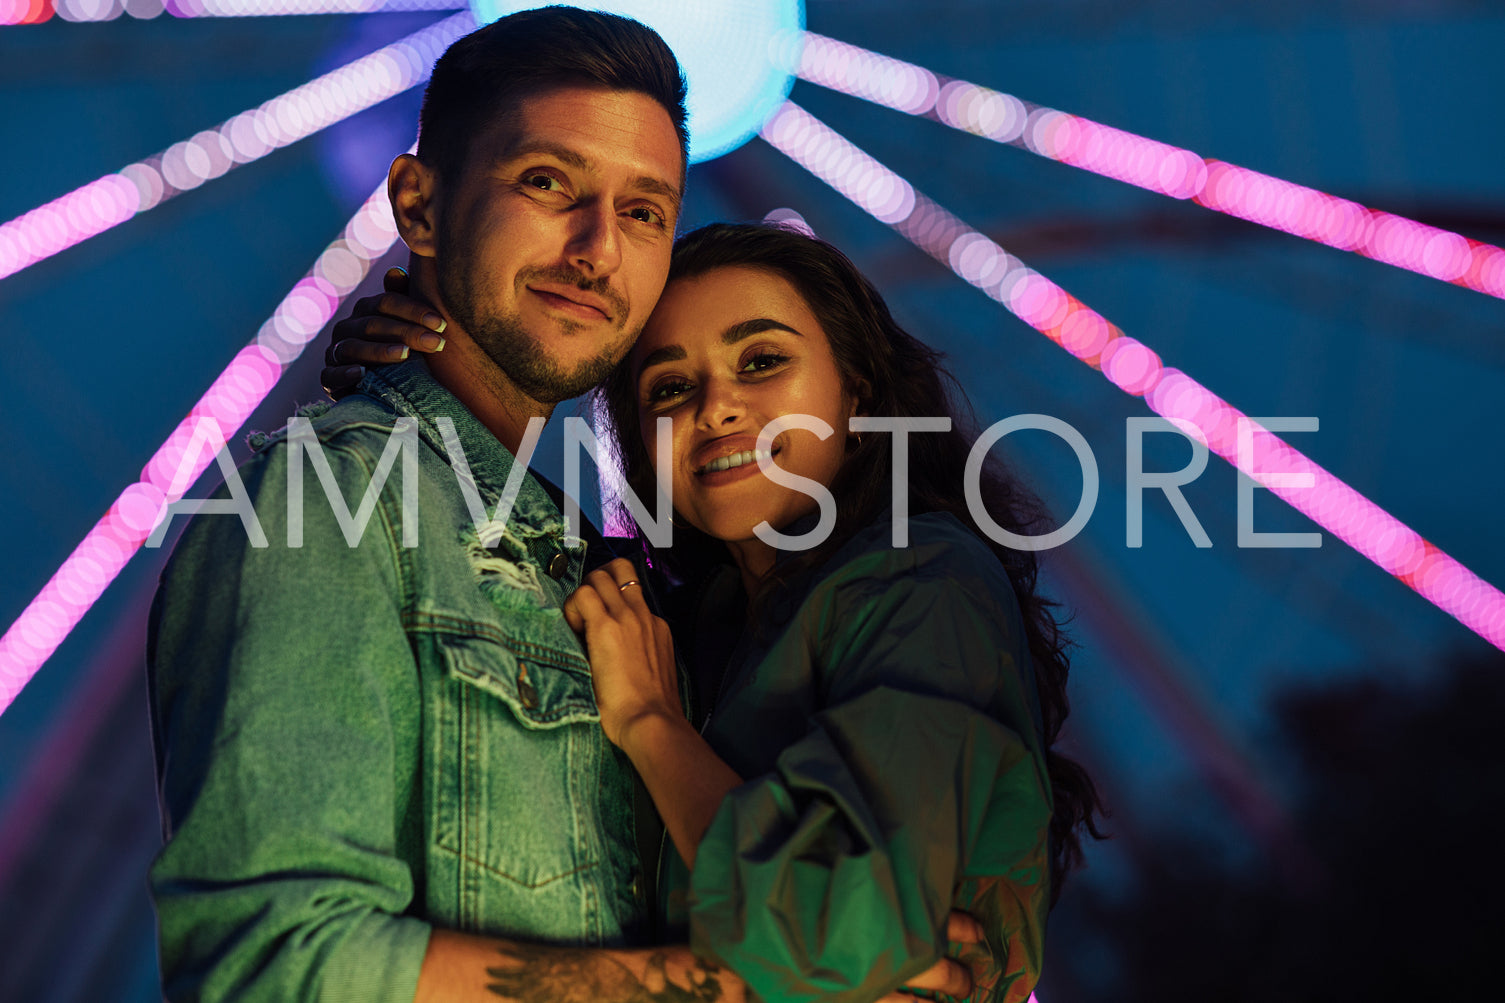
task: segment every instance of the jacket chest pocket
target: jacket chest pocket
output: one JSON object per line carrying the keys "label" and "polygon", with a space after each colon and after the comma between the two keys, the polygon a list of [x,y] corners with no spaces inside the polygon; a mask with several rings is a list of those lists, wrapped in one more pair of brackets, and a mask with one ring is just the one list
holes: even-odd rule
{"label": "jacket chest pocket", "polygon": [[488,638],[447,636],[440,641],[445,675],[435,725],[433,840],[438,848],[456,857],[462,923],[487,927],[484,915],[501,910],[508,913],[561,906],[601,858],[599,808],[603,757],[611,754],[601,730],[588,670],[583,658],[519,639],[500,642]]}

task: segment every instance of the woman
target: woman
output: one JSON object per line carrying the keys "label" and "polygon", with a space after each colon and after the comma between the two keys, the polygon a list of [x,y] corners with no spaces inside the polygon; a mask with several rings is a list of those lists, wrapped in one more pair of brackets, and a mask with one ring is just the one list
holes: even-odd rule
{"label": "woman", "polygon": [[[1082,769],[1050,750],[1066,714],[1064,645],[1046,602],[1035,593],[1035,555],[991,542],[963,502],[962,476],[972,438],[960,427],[908,436],[908,547],[893,546],[894,444],[889,433],[849,431],[850,420],[951,415],[937,355],[900,329],[875,290],[843,255],[825,243],[776,226],[713,224],[678,241],[666,291],[633,351],[600,391],[630,487],[649,498],[657,466],[670,465],[676,518],[674,546],[650,552],[650,561],[682,586],[668,601],[675,632],[650,612],[640,573],[623,560],[595,571],[564,609],[587,642],[605,734],[632,759],[660,811],[677,854],[661,854],[663,903],[671,924],[688,924],[692,950],[725,963],[765,999],[873,998],[894,988],[943,953],[948,908],[980,918],[992,957],[973,960],[979,999],[1024,1000],[1038,978],[1045,915],[1098,804]],[[988,469],[982,489],[992,521],[1026,535],[1039,519],[1033,500],[998,470]],[[764,426],[789,414],[809,417],[759,444]],[[691,706],[683,706],[675,648],[689,665]],[[672,422],[670,454],[658,454],[656,427],[662,417]],[[817,485],[834,495],[834,523],[820,508]]]}

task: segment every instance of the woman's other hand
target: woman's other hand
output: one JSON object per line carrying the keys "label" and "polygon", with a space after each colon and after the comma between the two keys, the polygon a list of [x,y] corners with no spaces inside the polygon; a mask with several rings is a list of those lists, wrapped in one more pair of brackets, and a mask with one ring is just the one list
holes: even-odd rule
{"label": "woman's other hand", "polygon": [[617,559],[589,574],[580,588],[568,598],[562,608],[568,624],[584,638],[603,730],[612,743],[622,748],[627,730],[634,724],[656,715],[683,721],[673,644],[668,625],[648,609],[634,566],[625,559]]}
{"label": "woman's other hand", "polygon": [[337,399],[353,391],[364,373],[363,365],[379,365],[405,360],[411,350],[427,353],[441,352],[445,343],[442,333],[447,325],[442,316],[429,305],[408,296],[408,275],[402,268],[392,267],[384,274],[384,294],[357,299],[351,315],[334,325],[320,382],[332,398]]}

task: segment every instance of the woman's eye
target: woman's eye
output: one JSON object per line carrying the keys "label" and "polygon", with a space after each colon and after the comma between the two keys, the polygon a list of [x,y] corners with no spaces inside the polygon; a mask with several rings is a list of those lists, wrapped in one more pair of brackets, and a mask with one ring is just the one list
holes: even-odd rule
{"label": "woman's eye", "polygon": [[763,352],[751,357],[742,368],[742,372],[762,372],[776,368],[786,362],[789,357],[774,352]]}
{"label": "woman's eye", "polygon": [[659,403],[673,399],[686,393],[690,389],[690,385],[684,380],[670,380],[653,386],[648,393],[648,400],[652,403]]}

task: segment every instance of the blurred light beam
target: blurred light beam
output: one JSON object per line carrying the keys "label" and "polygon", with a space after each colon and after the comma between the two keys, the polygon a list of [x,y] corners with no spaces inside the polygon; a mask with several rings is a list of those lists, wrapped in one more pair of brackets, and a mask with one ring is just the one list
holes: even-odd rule
{"label": "blurred light beam", "polygon": [[164,0],[167,13],[177,18],[278,16],[289,15],[358,14],[364,13],[469,10],[469,0]]}
{"label": "blurred light beam", "polygon": [[779,54],[803,80],[912,115],[923,116],[953,128],[1027,150],[1041,156],[1173,198],[1192,201],[1213,210],[1496,297],[1505,298],[1505,251],[1498,247],[1329,194],[1040,105],[807,31],[799,48]]}
{"label": "blurred light beam", "polygon": [[764,126],[762,138],[1083,362],[1098,369],[1124,392],[1144,397],[1151,409],[1194,435],[1222,457],[1495,646],[1505,651],[1505,595],[1336,477],[1185,374],[1166,365],[1148,348],[911,186],[907,181],[789,101]]}
{"label": "blurred light beam", "polygon": [[231,437],[245,422],[289,366],[334,315],[343,299],[364,280],[374,261],[390,250],[397,237],[384,180],[271,315],[248,345],[239,352],[144,467],[140,480],[127,487],[0,639],[0,714],[6,709],[164,518],[169,504],[180,499],[216,457],[215,448],[202,449],[206,419],[215,423],[207,430],[212,439]]}
{"label": "blurred light beam", "polygon": [[125,15],[137,20],[151,20],[166,14],[176,18],[236,17],[384,13],[464,10],[469,8],[468,0],[0,0],[0,25],[40,24],[56,14],[64,21],[85,23],[111,21]]}
{"label": "blurred light beam", "polygon": [[452,16],[300,86],[153,156],[100,178],[0,226],[0,280],[109,229],[242,164],[249,163],[426,81],[433,63],[449,44],[474,26],[473,17],[467,12]]}
{"label": "blurred light beam", "polygon": [[10,26],[42,23],[50,19],[54,12],[51,0],[0,0],[0,26]]}

